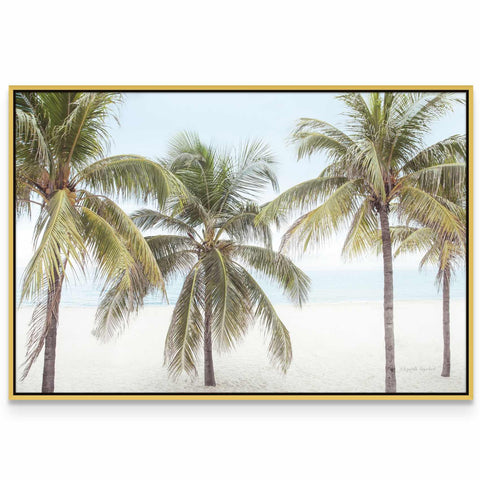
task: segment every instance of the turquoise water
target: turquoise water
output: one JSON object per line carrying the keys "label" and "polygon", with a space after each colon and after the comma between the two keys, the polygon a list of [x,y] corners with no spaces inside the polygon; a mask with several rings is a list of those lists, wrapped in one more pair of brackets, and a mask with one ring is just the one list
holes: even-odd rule
{"label": "turquoise water", "polygon": [[[332,303],[354,301],[379,301],[383,299],[383,272],[379,270],[342,270],[305,271],[312,281],[309,299],[309,303]],[[397,269],[394,273],[394,295],[396,300],[434,300],[442,297],[435,284],[435,271],[405,270]],[[100,289],[93,281],[87,279],[83,282],[78,281],[75,286],[66,286],[62,294],[62,306],[97,306]],[[276,285],[256,277],[274,304],[289,304],[289,300],[282,294],[282,290]],[[451,298],[466,298],[466,273],[462,271],[457,273],[451,284]],[[170,305],[176,302],[182,285],[181,279],[166,286]],[[145,305],[166,305],[167,303],[160,294],[147,296]],[[19,298],[19,275],[17,275],[17,303]]]}

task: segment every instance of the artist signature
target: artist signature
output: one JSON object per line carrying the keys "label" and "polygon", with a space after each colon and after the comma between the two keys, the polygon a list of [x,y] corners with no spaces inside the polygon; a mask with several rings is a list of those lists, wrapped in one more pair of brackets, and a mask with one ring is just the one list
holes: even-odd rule
{"label": "artist signature", "polygon": [[412,367],[400,367],[398,370],[402,372],[407,372],[426,371],[431,371],[436,370],[436,367],[430,367],[432,366],[427,367],[423,366],[414,366]]}

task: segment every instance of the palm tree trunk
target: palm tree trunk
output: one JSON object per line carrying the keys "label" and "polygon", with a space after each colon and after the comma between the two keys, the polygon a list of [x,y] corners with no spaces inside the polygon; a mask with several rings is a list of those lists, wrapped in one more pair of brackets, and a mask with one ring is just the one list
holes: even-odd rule
{"label": "palm tree trunk", "polygon": [[444,377],[449,377],[450,375],[451,360],[450,343],[450,273],[450,269],[448,266],[445,270],[443,277],[443,340],[444,344],[443,351],[443,367],[441,375]]}
{"label": "palm tree trunk", "polygon": [[387,206],[383,205],[379,210],[381,228],[384,274],[384,327],[385,349],[385,356],[386,360],[385,367],[385,393],[396,393],[396,387],[395,350],[394,335],[393,312],[393,271],[392,250],[390,230]]}
{"label": "palm tree trunk", "polygon": [[216,386],[214,371],[213,359],[212,350],[212,330],[211,332],[212,324],[211,326],[212,318],[212,310],[210,301],[207,298],[205,309],[205,320],[204,343],[204,382],[205,386]]}
{"label": "palm tree trunk", "polygon": [[56,344],[60,300],[61,296],[61,291],[63,280],[63,276],[56,272],[54,275],[54,284],[49,290],[48,294],[47,317],[47,321],[49,325],[45,340],[44,351],[44,361],[42,387],[42,393],[54,393],[55,374]]}

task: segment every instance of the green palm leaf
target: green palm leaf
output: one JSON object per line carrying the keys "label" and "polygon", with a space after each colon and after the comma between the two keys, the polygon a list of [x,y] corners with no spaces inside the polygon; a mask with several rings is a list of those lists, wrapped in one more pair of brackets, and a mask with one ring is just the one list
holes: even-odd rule
{"label": "green palm leaf", "polygon": [[166,254],[157,258],[157,263],[162,275],[166,282],[171,281],[179,277],[186,277],[198,260],[197,252],[194,250],[181,250]]}
{"label": "green palm leaf", "polygon": [[110,234],[115,233],[123,242],[133,258],[143,266],[146,275],[153,285],[163,287],[162,275],[157,265],[156,260],[146,240],[130,217],[114,202],[107,198],[86,194],[79,203],[103,218],[112,228]]}
{"label": "green palm leaf", "polygon": [[152,197],[157,201],[159,205],[163,205],[165,201],[170,195],[175,194],[182,198],[185,191],[180,181],[170,172],[160,164],[139,156],[130,155],[126,156],[118,156],[102,159],[86,167],[75,176],[73,180],[75,184],[81,183],[88,188],[107,195],[122,196],[132,196],[145,201]]}
{"label": "green palm leaf", "polygon": [[320,150],[324,150],[333,160],[338,159],[343,157],[355,144],[354,140],[339,129],[328,123],[320,120],[309,118],[301,118],[297,124],[297,127],[292,134],[292,138],[294,142],[298,143],[298,158],[300,159],[311,155]]}
{"label": "green palm leaf", "polygon": [[412,158],[408,158],[401,167],[401,171],[406,174],[414,173],[422,169],[437,165],[441,165],[447,161],[458,161],[466,158],[466,139],[465,135],[454,135],[424,148],[414,154]]}
{"label": "green palm leaf", "polygon": [[38,293],[36,303],[29,325],[27,334],[26,351],[25,359],[22,365],[23,370],[20,379],[22,381],[27,377],[32,366],[39,356],[43,348],[47,334],[52,324],[58,322],[51,307],[52,304],[60,302],[61,292],[61,288],[64,278],[64,272],[65,262],[59,276],[59,282],[57,288],[52,289],[49,285],[45,277],[42,291]]}
{"label": "green palm leaf", "polygon": [[432,195],[419,188],[411,186],[404,186],[401,192],[401,206],[399,210],[399,217],[407,222],[415,221],[430,226],[439,237],[449,237],[454,238],[461,244],[465,244],[466,240],[465,231],[465,227],[457,221],[462,214],[462,208],[444,198]]}
{"label": "green palm leaf", "polygon": [[137,227],[143,230],[153,229],[154,227],[164,228],[180,234],[190,234],[194,237],[197,233],[193,227],[187,223],[182,221],[181,220],[170,215],[167,215],[157,211],[149,209],[139,209],[130,216]]}
{"label": "green palm leaf", "polygon": [[247,332],[251,318],[250,306],[246,301],[246,292],[237,268],[233,264],[219,249],[212,249],[203,259],[206,293],[206,301],[210,305],[212,313],[212,325],[213,343],[217,350],[221,352],[231,350],[237,341],[241,339]]}
{"label": "green palm leaf", "polygon": [[231,214],[225,216],[225,220],[221,219],[216,226],[218,229],[216,236],[217,239],[221,239],[223,233],[226,233],[231,238],[238,242],[246,242],[251,241],[258,242],[269,248],[272,246],[272,240],[270,227],[264,223],[256,224],[256,218],[260,211],[260,207],[252,203],[248,203],[237,213],[232,212]]}
{"label": "green palm leaf", "polygon": [[284,294],[294,303],[300,306],[307,300],[310,286],[310,278],[287,257],[270,249],[255,246],[235,245],[234,255],[240,262],[262,274],[269,279],[278,283],[284,290]]}
{"label": "green palm leaf", "polygon": [[466,167],[465,163],[444,163],[446,164],[436,165],[424,168],[410,174],[404,177],[404,184],[419,187],[422,191],[435,195],[439,194],[448,198],[452,196],[458,197],[462,195],[466,186]]}
{"label": "green palm leaf", "polygon": [[[143,303],[143,299],[150,289],[155,288],[164,289],[163,279],[154,258],[148,248],[143,247],[148,254],[149,259],[141,263],[132,252],[131,245],[124,240],[110,223],[92,210],[83,205],[82,212],[85,229],[86,242],[98,266],[97,274],[106,280],[103,290],[103,297],[97,310],[94,334],[99,338],[104,341],[121,333],[127,327],[131,312],[135,312]],[[141,242],[136,239],[140,244],[144,242],[143,237]]]}
{"label": "green palm leaf", "polygon": [[67,190],[59,190],[51,198],[45,208],[46,214],[40,223],[42,236],[38,246],[24,273],[21,300],[34,297],[39,292],[43,291],[45,277],[49,285],[53,285],[55,275],[60,275],[60,266],[64,258],[68,258],[68,264],[76,263],[78,265],[82,265],[82,258],[85,252],[85,245],[81,235],[81,218],[73,206]]}
{"label": "green palm leaf", "polygon": [[301,183],[287,190],[265,206],[258,215],[256,221],[257,225],[268,222],[270,222],[278,217],[283,215],[287,212],[293,212],[311,208],[326,198],[338,188],[349,180],[345,176],[331,177],[326,177],[321,176]]}
{"label": "green palm leaf", "polygon": [[[332,194],[322,205],[302,216],[287,230],[283,237],[280,249],[282,251],[288,248],[293,249],[307,250],[311,242],[318,242],[323,241],[334,232],[339,230],[352,216],[352,210],[358,209],[360,202],[360,198],[359,193],[362,186],[362,180],[355,179],[346,182],[336,189]],[[292,246],[292,240],[297,240],[296,244]]]}
{"label": "green palm leaf", "polygon": [[268,349],[269,356],[273,364],[285,373],[288,369],[292,360],[292,347],[289,333],[287,329],[280,319],[273,306],[265,293],[253,277],[242,267],[239,268],[242,275],[242,282],[248,293],[248,298],[253,308],[253,317],[258,320],[265,332],[270,338]]}
{"label": "green palm leaf", "polygon": [[149,236],[145,237],[148,244],[156,260],[159,261],[166,256],[177,252],[181,250],[196,250],[198,245],[195,241],[188,237],[176,235],[158,235],[154,236]]}
{"label": "green palm leaf", "polygon": [[197,264],[187,276],[174,309],[170,326],[167,336],[165,346],[165,360],[168,365],[169,373],[175,378],[179,376],[184,371],[191,375],[197,375],[196,363],[198,356],[198,352],[202,344],[203,318],[201,311],[203,307],[200,278],[201,274],[200,269],[200,264]]}
{"label": "green palm leaf", "polygon": [[342,254],[345,258],[349,259],[369,253],[372,249],[372,245],[376,240],[380,241],[381,247],[381,237],[379,231],[378,219],[374,210],[371,204],[368,200],[364,200],[356,212],[354,216],[346,237],[342,250]]}

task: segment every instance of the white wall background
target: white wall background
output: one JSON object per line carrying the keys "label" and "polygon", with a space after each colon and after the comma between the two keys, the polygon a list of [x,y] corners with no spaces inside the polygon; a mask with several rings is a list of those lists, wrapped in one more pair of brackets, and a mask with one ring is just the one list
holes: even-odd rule
{"label": "white wall background", "polygon": [[[7,138],[8,84],[450,84],[473,84],[480,91],[477,17],[474,0],[385,2],[372,0],[335,2],[305,1],[202,1],[164,2],[139,0],[135,2],[91,1],[72,4],[49,0],[41,1],[5,2],[0,16],[1,80],[0,106],[3,194],[2,221],[2,305],[0,389],[0,452],[2,477],[23,479],[170,478],[268,478],[383,479],[472,477],[480,468],[477,461],[480,414],[479,402],[284,402],[218,403],[128,402],[15,403],[7,401],[7,174]],[[480,207],[476,201],[476,223],[480,222]]]}

